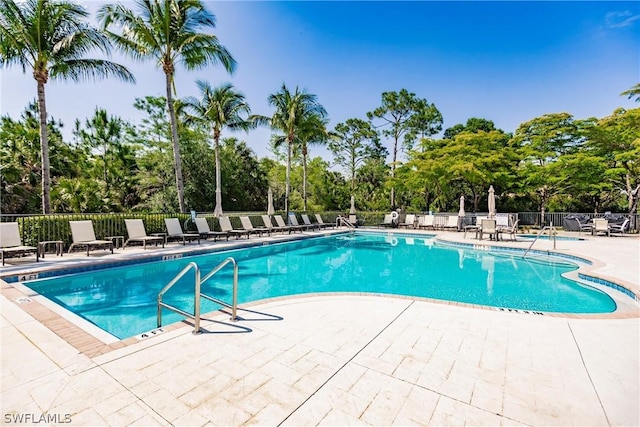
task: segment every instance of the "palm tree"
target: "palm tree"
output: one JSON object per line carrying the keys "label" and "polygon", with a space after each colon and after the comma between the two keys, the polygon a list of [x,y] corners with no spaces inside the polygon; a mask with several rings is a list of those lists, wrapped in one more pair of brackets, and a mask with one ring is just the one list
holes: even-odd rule
{"label": "palm tree", "polygon": [[289,206],[291,164],[293,147],[296,142],[299,133],[310,116],[316,115],[322,118],[326,117],[326,112],[322,105],[319,104],[315,95],[307,93],[305,90],[300,91],[297,86],[293,94],[284,84],[278,93],[272,94],[268,97],[268,101],[271,106],[275,107],[275,111],[271,119],[271,125],[272,129],[282,131],[287,145],[287,160],[285,194],[285,212],[288,212]]}
{"label": "palm tree", "polygon": [[[208,65],[221,63],[229,73],[233,73],[236,63],[229,52],[220,43],[215,35],[202,32],[215,27],[215,16],[207,10],[200,0],[136,0],[137,12],[128,9],[121,5],[106,5],[99,10],[98,15],[102,27],[121,50],[136,60],[154,59],[165,74],[165,83],[173,149],[177,191],[180,210],[185,213],[184,190],[176,114],[173,98],[175,91],[175,83],[174,79],[176,63],[180,62],[187,70],[199,69]],[[122,34],[117,34],[108,30],[112,26],[122,27]]]}
{"label": "palm tree", "polygon": [[623,96],[627,96],[628,99],[635,97],[635,102],[640,102],[640,83],[639,83],[634,86],[628,90],[625,91],[620,94]]}
{"label": "palm tree", "polygon": [[327,129],[328,119],[316,113],[309,115],[303,122],[298,135],[298,144],[299,144],[302,156],[303,168],[303,210],[307,211],[307,167],[308,149],[309,145],[325,145],[328,141],[331,135]]}
{"label": "palm tree", "polygon": [[213,135],[215,158],[216,190],[215,189],[216,201],[214,212],[216,216],[222,216],[220,148],[219,144],[221,133],[224,128],[231,130],[242,130],[246,131],[258,125],[264,118],[250,115],[251,110],[242,93],[236,91],[231,83],[226,83],[214,88],[209,83],[202,81],[197,81],[197,85],[201,93],[201,98],[189,97],[184,100],[184,107],[187,112],[188,121],[196,122],[212,129]]}
{"label": "palm tree", "polygon": [[134,82],[134,77],[125,67],[107,60],[84,58],[87,53],[96,50],[109,55],[110,45],[105,35],[85,22],[89,14],[82,6],[65,1],[31,0],[16,2],[16,0],[0,0],[0,66],[20,65],[24,72],[30,69],[37,84],[42,171],[42,209],[45,214],[51,213],[51,195],[50,170],[45,91],[45,85],[49,79],[70,79],[75,81],[115,76],[123,81]]}

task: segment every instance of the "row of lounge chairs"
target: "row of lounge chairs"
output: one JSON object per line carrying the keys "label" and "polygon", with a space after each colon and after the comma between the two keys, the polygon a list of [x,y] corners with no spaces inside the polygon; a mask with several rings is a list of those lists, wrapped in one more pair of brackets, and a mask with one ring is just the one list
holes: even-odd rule
{"label": "row of lounge chairs", "polygon": [[455,215],[444,216],[428,215],[424,215],[418,216],[414,214],[407,214],[403,222],[396,223],[391,212],[391,214],[386,214],[383,220],[379,225],[383,227],[402,227],[418,229],[427,229],[438,230],[453,229],[458,230],[459,226],[460,218]]}
{"label": "row of lounge chairs", "polygon": [[[303,223],[299,224],[295,215],[290,213],[287,225],[281,215],[275,215],[276,226],[269,215],[262,215],[263,226],[254,226],[248,216],[239,216],[242,228],[233,228],[230,217],[224,216],[218,218],[221,231],[212,231],[206,218],[195,218],[196,232],[184,232],[178,218],[165,218],[166,233],[154,233],[148,236],[142,219],[124,219],[128,238],[122,245],[123,249],[133,243],[142,244],[144,250],[148,244],[161,244],[163,248],[168,241],[178,241],[185,245],[189,242],[198,241],[213,237],[214,241],[220,238],[224,237],[228,240],[230,236],[241,237],[256,234],[260,236],[264,233],[270,235],[275,232],[290,232],[313,230],[334,226],[330,223],[326,223],[318,213],[315,217],[317,222],[313,223],[305,213],[301,215]],[[36,254],[36,263],[44,253],[45,244],[56,243],[57,253],[62,254],[62,241],[55,241],[39,242],[38,247],[23,245],[21,239],[17,222],[0,223],[0,257],[4,266],[5,258],[32,254]],[[114,253],[114,240],[123,236],[113,236],[97,240],[92,220],[82,220],[80,221],[69,221],[72,237],[72,242],[68,249],[69,253],[75,249],[81,248],[86,250],[88,257],[91,250],[100,249],[106,249]]]}

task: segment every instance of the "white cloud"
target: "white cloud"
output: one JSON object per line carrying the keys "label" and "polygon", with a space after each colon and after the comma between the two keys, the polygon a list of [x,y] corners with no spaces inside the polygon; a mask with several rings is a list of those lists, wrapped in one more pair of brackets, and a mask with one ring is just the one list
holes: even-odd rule
{"label": "white cloud", "polygon": [[611,12],[607,13],[606,18],[606,23],[608,27],[613,28],[621,28],[633,26],[636,21],[640,20],[640,15],[636,14],[635,15],[630,11],[625,11],[623,12]]}

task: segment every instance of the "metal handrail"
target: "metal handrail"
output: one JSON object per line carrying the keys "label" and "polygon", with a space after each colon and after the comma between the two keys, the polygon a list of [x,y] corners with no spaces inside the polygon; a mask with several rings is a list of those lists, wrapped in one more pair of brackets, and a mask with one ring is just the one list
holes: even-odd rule
{"label": "metal handrail", "polygon": [[[157,313],[157,326],[158,328],[162,326],[162,307],[166,308],[190,318],[194,319],[194,334],[200,333],[200,283],[200,269],[195,262],[190,262],[160,291],[157,298],[158,302]],[[195,269],[194,290],[194,314],[188,313],[178,308],[165,303],[162,300],[163,295],[172,287],[191,269]]]}
{"label": "metal handrail", "polygon": [[210,296],[200,292],[200,296],[217,303],[232,309],[231,321],[237,321],[237,304],[238,282],[238,271],[239,269],[237,263],[234,258],[228,257],[219,264],[209,273],[202,278],[201,284],[205,282],[219,271],[225,266],[230,263],[234,264],[233,265],[233,283],[232,300],[232,304],[229,304],[216,298]]}
{"label": "metal handrail", "polygon": [[339,225],[344,225],[353,230],[355,230],[355,225],[352,224],[343,217],[342,216],[338,216],[336,219],[336,227],[341,226]]}
{"label": "metal handrail", "polygon": [[[237,321],[237,301],[238,279],[238,265],[234,258],[230,257],[224,260],[219,264],[201,280],[200,267],[194,262],[190,262],[158,293],[157,322],[158,329],[162,326],[162,307],[166,308],[194,320],[194,334],[201,333],[200,325],[201,315],[201,298],[204,298],[232,309],[231,321]],[[195,269],[194,288],[194,313],[192,314],[184,311],[177,307],[168,304],[162,301],[163,295],[181,279],[191,269]],[[201,292],[201,285],[229,263],[232,263],[234,267],[232,305],[205,294]]]}
{"label": "metal handrail", "polygon": [[552,234],[553,244],[553,248],[555,251],[556,247],[556,237],[557,231],[555,227],[554,228],[553,224],[552,222],[549,226],[545,226],[541,229],[525,252],[523,256],[524,259],[532,247],[538,239],[544,232],[546,230],[550,230],[550,237]]}

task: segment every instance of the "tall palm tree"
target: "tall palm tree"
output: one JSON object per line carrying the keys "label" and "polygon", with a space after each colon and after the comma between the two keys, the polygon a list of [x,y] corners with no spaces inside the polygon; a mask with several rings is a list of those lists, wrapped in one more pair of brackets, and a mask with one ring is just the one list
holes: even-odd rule
{"label": "tall palm tree", "polygon": [[303,170],[303,210],[307,211],[307,167],[308,149],[309,145],[325,145],[328,141],[331,135],[327,129],[328,119],[316,113],[309,115],[302,124],[298,136],[298,144],[299,144],[302,156]]}
{"label": "tall palm tree", "polygon": [[[174,79],[177,63],[181,63],[188,71],[219,63],[230,73],[234,72],[236,63],[232,56],[213,34],[203,32],[215,28],[215,16],[207,10],[200,0],[136,0],[136,12],[119,5],[106,5],[99,10],[98,15],[102,27],[121,50],[136,60],[154,59],[165,74],[167,105],[170,121],[178,199],[180,210],[185,213],[184,189],[176,114],[173,98],[175,91],[175,83]],[[121,34],[116,34],[108,29],[113,26],[122,28]]]}
{"label": "tall palm tree", "polygon": [[48,134],[46,121],[47,115],[45,93],[45,85],[49,79],[70,79],[74,81],[107,77],[117,77],[124,81],[135,82],[134,77],[125,67],[107,60],[84,58],[88,53],[96,50],[109,55],[110,45],[105,35],[85,22],[89,14],[82,6],[65,1],[33,0],[22,1],[10,0],[0,0],[0,66],[20,65],[25,73],[29,69],[37,83],[37,95],[40,125],[40,136],[42,171],[42,209],[45,214],[51,213],[51,190]]}
{"label": "tall palm tree", "polygon": [[283,132],[287,146],[287,160],[285,194],[285,212],[288,212],[289,206],[291,164],[293,148],[299,133],[310,116],[315,115],[324,118],[327,114],[324,108],[317,100],[316,96],[308,93],[304,90],[300,91],[297,86],[292,94],[284,83],[279,92],[269,95],[268,101],[271,106],[275,107],[275,111],[271,119],[271,127],[275,130],[279,130]]}
{"label": "tall palm tree", "polygon": [[200,123],[206,127],[211,128],[213,132],[214,150],[215,154],[216,200],[214,215],[222,216],[221,175],[220,152],[219,142],[222,130],[226,128],[232,131],[239,130],[247,131],[263,121],[259,116],[250,116],[251,110],[242,93],[236,91],[231,83],[226,83],[214,88],[208,82],[196,81],[201,94],[200,100],[190,96],[184,100],[184,106],[189,121]]}

